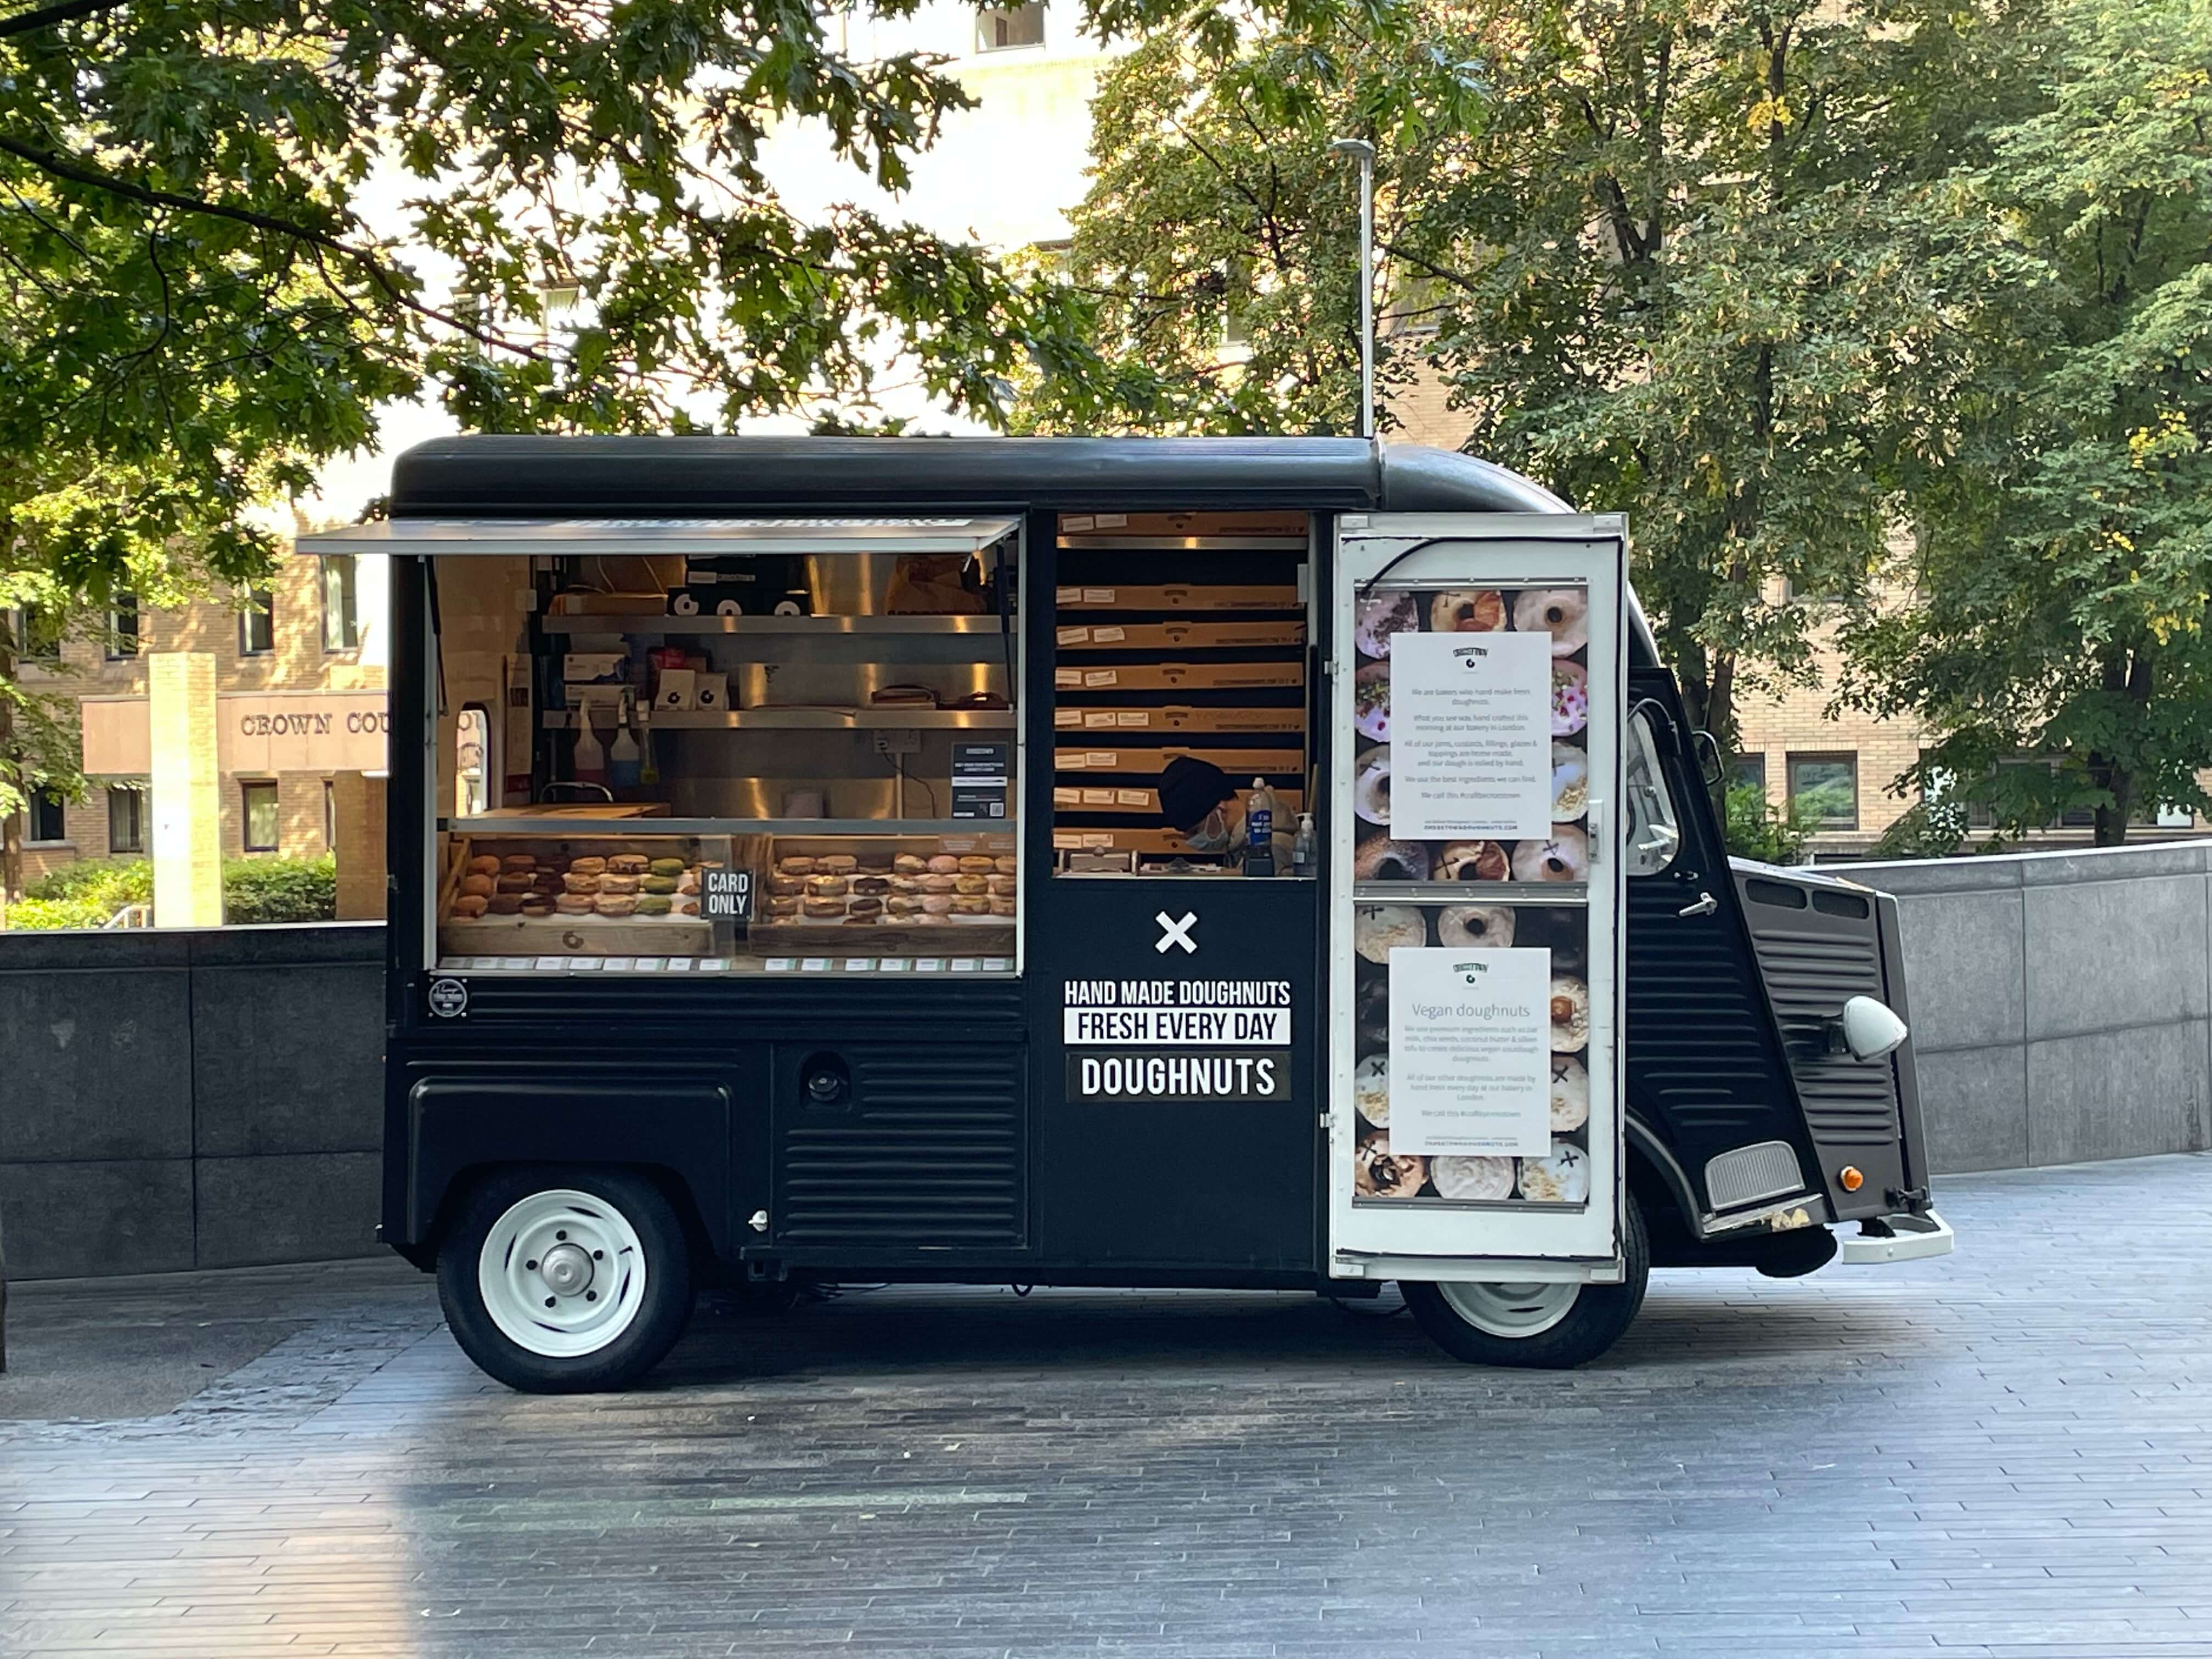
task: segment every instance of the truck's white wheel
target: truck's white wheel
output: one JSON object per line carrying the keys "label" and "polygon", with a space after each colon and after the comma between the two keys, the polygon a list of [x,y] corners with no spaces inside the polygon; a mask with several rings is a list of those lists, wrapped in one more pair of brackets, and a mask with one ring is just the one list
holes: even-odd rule
{"label": "truck's white wheel", "polygon": [[1646,1291],[1649,1274],[1648,1243],[1639,1209],[1632,1197],[1626,1206],[1623,1221],[1624,1280],[1613,1285],[1526,1282],[1452,1283],[1401,1282],[1401,1289],[1417,1322],[1430,1337],[1455,1358],[1474,1364],[1532,1368],[1565,1368],[1580,1364],[1607,1351],[1632,1322]]}
{"label": "truck's white wheel", "polygon": [[615,1205],[574,1188],[557,1188],[529,1194],[511,1206],[490,1227],[478,1251],[478,1289],[487,1311],[502,1333],[529,1352],[546,1357],[569,1358],[597,1352],[617,1339],[634,1322],[645,1299],[650,1268],[636,1230]]}
{"label": "truck's white wheel", "polygon": [[441,1246],[438,1269],[441,1303],[456,1340],[477,1366],[509,1386],[527,1391],[562,1392],[623,1388],[663,1358],[687,1324],[693,1303],[689,1243],[668,1200],[651,1181],[630,1170],[577,1168],[502,1170],[477,1187]]}

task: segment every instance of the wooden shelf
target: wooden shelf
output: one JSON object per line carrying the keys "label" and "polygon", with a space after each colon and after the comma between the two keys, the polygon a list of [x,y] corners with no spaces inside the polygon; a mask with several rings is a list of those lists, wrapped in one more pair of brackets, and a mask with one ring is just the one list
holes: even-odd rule
{"label": "wooden shelf", "polygon": [[440,830],[484,838],[561,837],[623,838],[649,836],[714,836],[763,835],[783,837],[846,836],[874,837],[1003,836],[1015,832],[1012,819],[732,818],[643,818],[630,820],[488,814],[477,817],[439,819]]}
{"label": "wooden shelf", "polygon": [[[1002,622],[995,613],[962,615],[779,617],[706,615],[683,617],[653,613],[585,613],[544,616],[540,622],[545,632],[561,634],[626,634],[761,635],[805,638],[845,636],[933,636],[1000,634]],[[1009,626],[1018,632],[1018,618],[1009,618]]]}
{"label": "wooden shelf", "polygon": [[[915,708],[757,708],[716,711],[652,710],[641,723],[646,729],[665,730],[762,729],[769,730],[988,729],[1012,729],[1017,722],[1014,710]],[[566,729],[572,723],[572,711],[547,711],[541,718],[547,729]]]}

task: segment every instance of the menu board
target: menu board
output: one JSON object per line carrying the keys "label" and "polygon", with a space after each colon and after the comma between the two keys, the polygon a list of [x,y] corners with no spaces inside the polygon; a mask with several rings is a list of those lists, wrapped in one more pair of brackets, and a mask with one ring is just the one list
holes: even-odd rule
{"label": "menu board", "polygon": [[1541,948],[1474,949],[1400,947],[1389,951],[1389,1143],[1394,1152],[1422,1156],[1473,1154],[1543,1158],[1551,1152],[1551,951]]}
{"label": "menu board", "polygon": [[1392,641],[1389,712],[1394,779],[1390,806],[1392,834],[1403,840],[1544,837],[1553,823],[1552,642],[1543,633],[1402,633]]}

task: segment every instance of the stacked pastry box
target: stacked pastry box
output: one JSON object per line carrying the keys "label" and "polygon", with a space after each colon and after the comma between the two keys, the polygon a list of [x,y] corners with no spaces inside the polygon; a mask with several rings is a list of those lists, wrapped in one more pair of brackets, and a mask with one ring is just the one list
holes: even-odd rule
{"label": "stacked pastry box", "polygon": [[991,928],[1010,934],[1015,921],[1018,863],[1012,836],[975,836],[866,841],[775,837],[769,842],[766,898],[758,909],[754,933],[804,946],[811,932],[866,927],[879,933],[962,927]]}
{"label": "stacked pastry box", "polygon": [[712,931],[700,916],[702,873],[720,863],[703,858],[695,840],[673,837],[514,842],[455,838],[441,890],[440,945],[441,955],[507,951],[539,955],[699,955],[707,952]]}
{"label": "stacked pastry box", "polygon": [[[1589,797],[1586,599],[1580,589],[1400,591],[1376,595],[1357,607],[1354,723],[1363,747],[1355,756],[1355,902],[1354,935],[1357,965],[1355,1102],[1361,1122],[1354,1176],[1357,1200],[1581,1205],[1589,1199],[1586,880],[1590,860],[1583,824]],[[1389,954],[1394,946],[1465,948],[1546,947],[1550,951],[1551,1152],[1547,1157],[1416,1156],[1390,1147]],[[1415,842],[1395,839],[1390,832],[1390,654],[1393,638],[1411,632],[1543,632],[1550,636],[1552,798],[1548,835],[1519,841]]]}
{"label": "stacked pastry box", "polygon": [[[1183,528],[1136,515],[1107,528],[1110,549],[1065,518],[1055,605],[1054,850],[1115,851],[1166,856],[1184,851],[1182,837],[1160,819],[1158,775],[1171,758],[1188,754],[1221,767],[1243,794],[1255,776],[1266,776],[1277,796],[1279,823],[1306,805],[1306,622],[1297,574],[1304,545],[1302,523],[1239,526],[1200,522],[1195,537],[1169,533]],[[1212,580],[1164,583],[1140,578],[1194,566]]]}

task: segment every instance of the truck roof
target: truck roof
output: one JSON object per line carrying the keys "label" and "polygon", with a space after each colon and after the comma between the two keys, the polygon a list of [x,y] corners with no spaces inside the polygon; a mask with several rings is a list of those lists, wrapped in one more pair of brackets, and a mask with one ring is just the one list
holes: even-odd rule
{"label": "truck roof", "polygon": [[1519,474],[1474,457],[1422,447],[1340,438],[917,438],[479,435],[437,439],[408,449],[395,462],[391,505],[394,517],[580,515],[650,509],[738,513],[818,511],[825,506],[1161,511],[1267,507],[1346,511],[1566,513],[1567,503]]}

